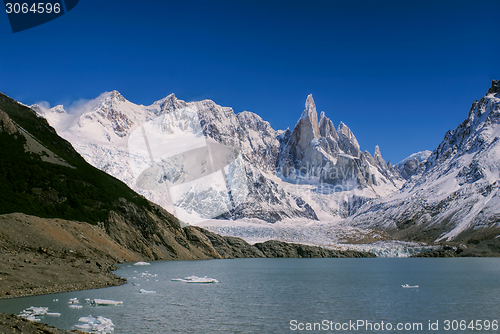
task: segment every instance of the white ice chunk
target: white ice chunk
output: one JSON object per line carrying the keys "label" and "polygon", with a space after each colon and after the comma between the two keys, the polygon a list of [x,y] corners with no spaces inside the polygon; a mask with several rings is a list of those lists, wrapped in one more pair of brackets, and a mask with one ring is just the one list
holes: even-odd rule
{"label": "white ice chunk", "polygon": [[133,264],[137,266],[150,265],[150,263],[141,261],[137,262]]}
{"label": "white ice chunk", "polygon": [[156,291],[152,291],[143,289],[140,289],[140,293],[152,294],[156,293]]}
{"label": "white ice chunk", "polygon": [[61,313],[55,312],[48,312],[44,315],[53,316],[61,316]]}
{"label": "white ice chunk", "polygon": [[110,300],[104,299],[94,299],[90,302],[95,306],[99,305],[104,306],[115,306],[124,303],[121,301]]}
{"label": "white ice chunk", "polygon": [[87,316],[89,317],[81,317],[77,320],[80,322],[92,324],[96,322],[97,320],[96,318],[91,315]]}
{"label": "white ice chunk", "polygon": [[87,317],[81,317],[78,321],[79,323],[75,325],[75,327],[92,333],[98,333],[102,334],[109,333],[113,331],[115,326],[111,319],[100,316],[96,318],[91,315]]}
{"label": "white ice chunk", "polygon": [[52,312],[48,312],[49,308],[47,307],[39,307],[31,306],[31,307],[24,309],[19,315],[19,316],[27,319],[33,321],[37,321],[41,320],[35,317],[38,316],[42,316],[46,315],[51,316],[58,316],[62,315],[60,313]]}
{"label": "white ice chunk", "polygon": [[213,278],[210,278],[206,276],[202,277],[194,276],[187,276],[189,277],[174,279],[171,280],[174,281],[179,281],[189,283],[219,283],[219,281]]}

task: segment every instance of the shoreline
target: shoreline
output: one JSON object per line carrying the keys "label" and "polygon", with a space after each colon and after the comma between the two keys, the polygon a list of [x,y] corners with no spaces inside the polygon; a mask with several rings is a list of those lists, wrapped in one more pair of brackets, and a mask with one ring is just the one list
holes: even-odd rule
{"label": "shoreline", "polygon": [[[58,258],[43,252],[40,254],[30,254],[26,252],[11,253],[9,254],[3,253],[0,257],[0,262],[17,265],[18,269],[11,269],[20,273],[24,271],[26,273],[36,267],[36,270],[46,271],[50,268],[52,271],[52,280],[55,276],[59,281],[51,281],[51,279],[46,278],[51,284],[34,288],[20,284],[11,284],[12,289],[6,293],[0,294],[0,299],[19,298],[38,295],[47,295],[65,292],[98,289],[114,286],[119,286],[127,283],[126,279],[118,276],[111,271],[118,269],[115,265],[121,263],[114,263],[105,268],[103,266],[99,267],[94,264],[82,259],[80,265],[75,265],[75,258],[67,255],[63,258]],[[21,332],[27,334],[54,334],[85,333],[78,330],[65,330],[56,328],[40,322],[33,322],[14,314],[0,313],[0,333],[12,334]],[[5,278],[5,271],[0,272],[2,287],[6,283]],[[439,252],[434,252],[433,256],[428,257],[450,257]],[[70,282],[66,280],[74,279],[75,275],[79,276],[79,280]],[[452,250],[450,246],[446,251]],[[15,276],[9,275],[15,280]],[[82,270],[82,265],[85,270]]]}
{"label": "shoreline", "polygon": [[57,254],[52,254],[25,252],[0,253],[0,265],[2,269],[0,273],[0,299],[18,298],[37,295],[44,295],[64,292],[88,290],[122,285],[126,283],[125,279],[117,276],[111,272],[117,268],[113,263],[99,259],[79,259],[75,256],[68,256],[62,257]]}

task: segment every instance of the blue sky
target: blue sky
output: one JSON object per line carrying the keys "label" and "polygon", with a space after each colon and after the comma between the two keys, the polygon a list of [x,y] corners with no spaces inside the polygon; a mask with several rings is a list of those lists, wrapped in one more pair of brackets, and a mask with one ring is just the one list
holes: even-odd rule
{"label": "blue sky", "polygon": [[292,128],[302,113],[307,94],[313,94],[318,111],[324,111],[337,127],[341,120],[352,129],[363,149],[373,153],[375,145],[379,145],[384,159],[397,162],[414,152],[427,149],[432,150],[441,142],[446,131],[454,128],[465,119],[472,102],[485,94],[493,79],[500,79],[500,39],[498,28],[499,1],[351,1],[216,1],[172,1],[82,0],[72,11],[49,23],[15,34],[11,32],[6,13],[0,16],[0,91],[26,104],[47,100],[51,105],[67,104],[80,99],[92,99],[104,91],[117,90],[133,103],[149,104],[173,92],[181,99],[189,101],[210,98],[220,105],[233,107],[236,112],[247,110],[256,112],[276,129]]}

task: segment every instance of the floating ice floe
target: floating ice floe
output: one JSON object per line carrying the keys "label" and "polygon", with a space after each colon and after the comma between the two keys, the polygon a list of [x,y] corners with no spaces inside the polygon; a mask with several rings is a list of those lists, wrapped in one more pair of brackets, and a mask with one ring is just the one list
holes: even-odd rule
{"label": "floating ice floe", "polygon": [[74,297],[76,298],[70,298],[68,302],[70,308],[78,309],[82,308],[82,305],[79,305],[80,303],[78,299],[78,298]]}
{"label": "floating ice floe", "polygon": [[206,276],[202,277],[194,276],[187,276],[189,277],[174,279],[171,280],[174,281],[179,281],[189,283],[219,283],[219,281],[213,278],[210,278]]}
{"label": "floating ice floe", "polygon": [[140,289],[140,293],[152,294],[156,293],[156,291],[152,291],[143,289]]}
{"label": "floating ice floe", "polygon": [[150,265],[150,263],[141,261],[134,263],[135,266],[139,266]]}
{"label": "floating ice floe", "polygon": [[157,274],[151,274],[147,271],[146,271],[144,272],[143,272],[137,275],[138,276],[140,277],[138,278],[156,277],[157,277]]}
{"label": "floating ice floe", "polygon": [[44,315],[51,316],[59,316],[62,314],[55,312],[48,312],[49,308],[47,307],[37,307],[31,306],[31,307],[24,309],[19,315],[19,316],[31,321],[40,321],[40,319],[35,317],[40,316],[46,316]]}
{"label": "floating ice floe", "polygon": [[110,300],[104,299],[93,299],[92,301],[91,299],[91,304],[95,306],[114,306],[119,305],[124,303],[121,301]]}
{"label": "floating ice floe", "polygon": [[75,325],[75,327],[84,331],[92,333],[96,333],[103,334],[112,332],[114,329],[114,325],[111,319],[100,316],[96,318],[91,315],[87,317],[82,317],[78,319],[78,324]]}

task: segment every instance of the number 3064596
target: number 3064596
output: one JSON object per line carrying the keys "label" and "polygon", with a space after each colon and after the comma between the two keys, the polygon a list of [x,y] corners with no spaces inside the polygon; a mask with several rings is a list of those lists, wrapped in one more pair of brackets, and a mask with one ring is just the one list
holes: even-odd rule
{"label": "number 3064596", "polygon": [[34,3],[30,6],[29,4],[25,3],[6,3],[6,10],[7,14],[15,13],[16,14],[22,13],[25,14],[30,13],[39,14],[48,13],[46,14],[55,13],[60,13],[61,9],[60,3]]}

